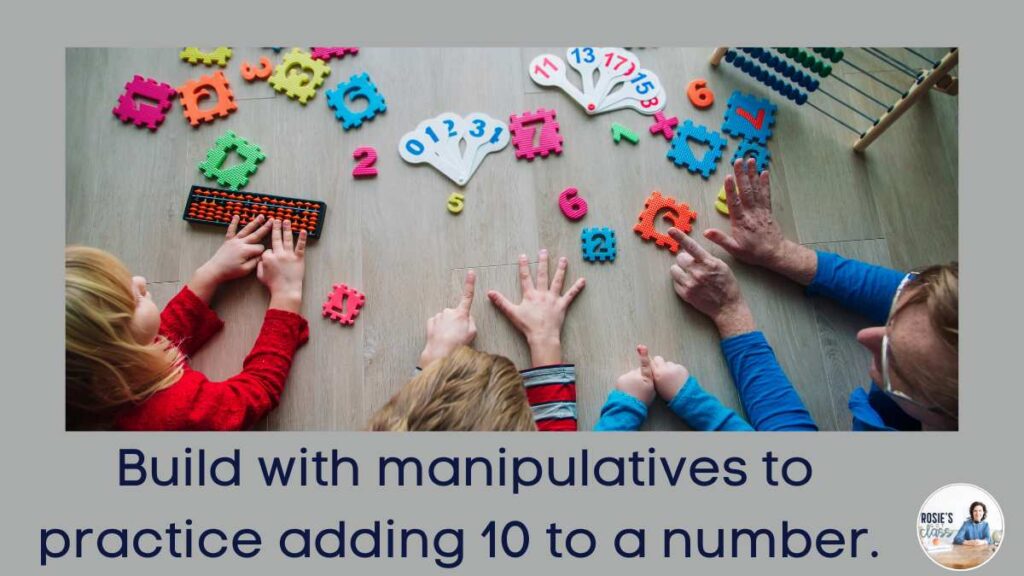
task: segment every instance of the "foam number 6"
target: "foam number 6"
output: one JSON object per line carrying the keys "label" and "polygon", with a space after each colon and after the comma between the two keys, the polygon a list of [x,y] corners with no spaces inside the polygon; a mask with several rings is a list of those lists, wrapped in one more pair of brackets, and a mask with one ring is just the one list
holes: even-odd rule
{"label": "foam number 6", "polygon": [[377,153],[374,147],[359,147],[352,153],[355,160],[360,160],[357,164],[352,173],[353,177],[360,178],[376,177],[378,173],[377,169],[373,167],[377,159]]}
{"label": "foam number 6", "polygon": [[701,77],[690,82],[687,88],[687,95],[692,104],[699,109],[705,109],[711,107],[714,101],[714,94],[707,86],[707,81]]}
{"label": "foam number 6", "polygon": [[568,187],[559,196],[558,200],[560,209],[565,216],[571,220],[578,220],[584,216],[588,210],[588,206],[586,201],[582,197],[578,196],[578,190],[574,187]]}

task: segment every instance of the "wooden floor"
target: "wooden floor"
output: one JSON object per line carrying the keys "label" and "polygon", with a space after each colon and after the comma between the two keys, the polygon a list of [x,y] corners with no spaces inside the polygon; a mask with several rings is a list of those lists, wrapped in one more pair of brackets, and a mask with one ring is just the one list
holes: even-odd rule
{"label": "wooden floor", "polygon": [[[188,225],[180,219],[189,186],[205,181],[197,166],[218,136],[228,129],[260,145],[267,157],[249,183],[248,190],[322,200],[328,204],[324,236],[309,248],[303,311],[310,322],[311,340],[298,354],[281,406],[260,427],[278,430],[357,430],[408,378],[424,343],[426,318],[454,302],[466,267],[478,270],[478,295],[491,288],[518,298],[515,262],[521,252],[535,259],[541,246],[569,258],[569,274],[586,276],[589,284],[572,308],[563,335],[566,360],[577,363],[580,425],[589,430],[618,374],[634,367],[636,343],[687,365],[703,386],[739,410],[739,403],[710,322],[676,299],[667,274],[672,255],[640,240],[630,229],[654,188],[689,203],[699,214],[694,231],[729,225],[712,207],[727,170],[725,161],[707,182],[666,160],[667,141],[648,134],[649,118],[629,110],[589,117],[562,92],[533,85],[525,71],[536,54],[566,49],[364,49],[356,56],[330,62],[331,73],[318,95],[305,106],[276,93],[263,82],[247,86],[238,73],[240,62],[275,55],[268,49],[237,49],[226,70],[239,110],[229,117],[193,130],[184,120],[177,102],[157,134],[122,124],[110,113],[125,83],[136,73],[177,86],[211,70],[179,61],[176,49],[69,49],[67,53],[66,242],[109,249],[147,279],[160,305],[167,301],[222,241],[223,228]],[[775,208],[788,236],[815,247],[902,269],[958,258],[957,100],[935,92],[927,97],[861,156],[852,152],[853,133],[817,111],[781,100],[731,66],[708,67],[709,49],[635,49],[642,66],[657,72],[670,95],[666,113],[719,129],[729,93],[738,88],[780,103],[771,149]],[[846,400],[850,389],[867,384],[867,356],[853,338],[864,320],[804,296],[799,288],[764,271],[737,264],[733,266],[761,327],[822,430],[846,430],[851,425]],[[562,156],[517,162],[511,147],[488,157],[465,189],[466,209],[456,217],[446,211],[446,197],[458,188],[430,167],[405,164],[397,154],[397,140],[421,121],[449,110],[463,115],[479,111],[500,119],[539,107],[556,108],[565,142]],[[237,371],[259,328],[268,297],[254,277],[222,287],[214,306],[228,325],[192,362],[212,378],[225,378]],[[326,104],[323,90],[365,70],[387,98],[388,111],[357,130],[343,131]],[[506,355],[526,368],[527,349],[507,322],[481,296],[474,305],[479,349]],[[322,319],[319,310],[333,282],[353,285],[367,294],[367,302],[353,328]],[[582,262],[579,233],[586,226],[611,226],[618,235],[618,259],[610,265]],[[589,201],[590,213],[580,222],[568,222],[557,209],[557,194],[572,185]],[[358,182],[351,177],[354,148],[376,146],[380,177]],[[903,87],[910,79],[879,61],[851,50],[848,57],[874,76]],[[706,77],[718,100],[708,111],[696,110],[684,97],[688,81]],[[897,96],[848,66],[836,65],[836,74],[886,102]],[[653,409],[645,429],[674,430],[686,427],[660,404]],[[872,115],[882,109],[831,79],[822,85]],[[615,121],[641,134],[639,145],[614,144],[608,131]],[[818,94],[812,100],[862,129],[869,123]],[[726,162],[737,145],[730,139]]]}

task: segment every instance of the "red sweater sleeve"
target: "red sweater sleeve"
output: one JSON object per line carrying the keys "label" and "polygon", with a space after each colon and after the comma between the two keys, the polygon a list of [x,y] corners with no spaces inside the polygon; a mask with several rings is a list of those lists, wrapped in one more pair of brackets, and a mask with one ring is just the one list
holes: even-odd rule
{"label": "red sweater sleeve", "polygon": [[575,367],[571,364],[537,367],[522,371],[528,401],[531,407],[537,429],[541,431],[574,431],[578,430],[575,382]]}
{"label": "red sweater sleeve", "polygon": [[160,334],[166,337],[186,355],[191,356],[196,352],[215,334],[222,329],[224,324],[212,309],[195,295],[188,286],[184,286],[180,292],[167,304],[161,314]]}
{"label": "red sweater sleeve", "polygon": [[270,308],[266,314],[259,336],[244,362],[240,373],[222,382],[212,382],[201,373],[187,367],[181,380],[119,416],[116,427],[126,430],[242,430],[250,428],[278,405],[295,351],[308,340],[308,323],[301,315]]}

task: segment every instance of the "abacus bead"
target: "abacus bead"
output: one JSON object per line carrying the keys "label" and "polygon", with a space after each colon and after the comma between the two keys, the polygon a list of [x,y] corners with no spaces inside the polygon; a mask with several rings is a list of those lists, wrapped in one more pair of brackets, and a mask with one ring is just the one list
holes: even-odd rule
{"label": "abacus bead", "polygon": [[833,55],[830,59],[831,62],[836,63],[840,62],[844,58],[844,53],[842,49],[835,49]]}
{"label": "abacus bead", "polygon": [[827,77],[831,74],[832,70],[832,66],[828,64],[824,64],[821,74],[823,78]]}

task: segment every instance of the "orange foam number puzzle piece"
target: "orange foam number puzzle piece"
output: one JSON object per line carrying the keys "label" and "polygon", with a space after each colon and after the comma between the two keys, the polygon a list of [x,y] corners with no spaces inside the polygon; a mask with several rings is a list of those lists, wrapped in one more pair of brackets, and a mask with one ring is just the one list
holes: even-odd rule
{"label": "orange foam number puzzle piece", "polygon": [[259,57],[260,68],[256,69],[247,61],[245,61],[241,64],[240,71],[241,75],[247,82],[251,82],[257,79],[262,80],[269,78],[273,71],[273,66],[270,60],[265,57]]}
{"label": "orange foam number puzzle piece", "polygon": [[365,295],[343,284],[335,284],[327,300],[322,306],[323,316],[337,321],[343,325],[352,325],[365,302]]}
{"label": "orange foam number puzzle piece", "polygon": [[645,240],[654,240],[657,246],[667,248],[673,253],[677,253],[679,249],[679,243],[666,233],[659,232],[655,226],[656,219],[660,213],[664,212],[664,219],[674,227],[688,234],[692,231],[692,222],[697,218],[697,213],[692,211],[686,203],[681,203],[670,197],[663,197],[658,190],[654,190],[646,201],[644,211],[638,216],[638,222],[633,229]]}
{"label": "orange foam number puzzle piece", "polygon": [[[212,75],[189,81],[178,88],[181,103],[184,110],[184,115],[191,125],[195,127],[204,122],[212,122],[219,117],[226,117],[236,110],[237,106],[233,99],[233,94],[227,81],[222,72],[218,71]],[[216,103],[212,108],[200,109],[200,101],[211,96],[211,91],[216,95]]]}

